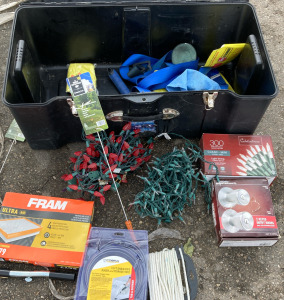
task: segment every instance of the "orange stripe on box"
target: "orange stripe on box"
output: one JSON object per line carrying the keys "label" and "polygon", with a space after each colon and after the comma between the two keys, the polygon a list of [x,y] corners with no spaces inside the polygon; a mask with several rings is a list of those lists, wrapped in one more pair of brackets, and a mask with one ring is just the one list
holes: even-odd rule
{"label": "orange stripe on box", "polygon": [[25,261],[29,261],[38,262],[38,264],[52,264],[67,265],[76,267],[80,267],[82,260],[83,256],[83,252],[74,252],[58,250],[42,249],[23,246],[15,245],[10,245],[9,249],[1,257],[7,260]]}

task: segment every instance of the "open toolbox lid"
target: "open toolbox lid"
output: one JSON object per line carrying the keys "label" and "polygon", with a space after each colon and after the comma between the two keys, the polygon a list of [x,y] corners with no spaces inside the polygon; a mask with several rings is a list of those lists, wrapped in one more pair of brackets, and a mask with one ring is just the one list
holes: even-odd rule
{"label": "open toolbox lid", "polygon": [[[107,1],[101,0],[92,0],[88,1],[78,0],[27,0],[19,5],[44,4],[56,5],[61,4],[70,4],[75,3],[79,5],[86,5],[96,3],[108,3],[112,2],[124,4],[122,3],[133,3],[137,4],[141,1],[125,0],[111,0]],[[175,0],[171,1],[165,0],[144,0],[140,2],[147,3],[168,3],[172,2],[183,3],[187,3],[191,2],[196,3],[201,2],[199,3],[204,3],[208,2],[213,3],[247,3],[250,1],[248,0]]]}

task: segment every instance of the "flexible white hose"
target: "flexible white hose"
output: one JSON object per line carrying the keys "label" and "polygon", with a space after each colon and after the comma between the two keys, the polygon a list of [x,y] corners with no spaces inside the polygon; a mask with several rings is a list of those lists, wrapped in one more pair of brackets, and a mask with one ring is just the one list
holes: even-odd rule
{"label": "flexible white hose", "polygon": [[[175,249],[165,249],[160,252],[150,253],[148,263],[148,274],[150,297],[151,300],[184,300],[183,288],[181,274],[178,258]],[[187,287],[187,295],[189,295],[188,285]],[[187,279],[184,280],[187,282]],[[185,273],[185,267],[184,270]]]}

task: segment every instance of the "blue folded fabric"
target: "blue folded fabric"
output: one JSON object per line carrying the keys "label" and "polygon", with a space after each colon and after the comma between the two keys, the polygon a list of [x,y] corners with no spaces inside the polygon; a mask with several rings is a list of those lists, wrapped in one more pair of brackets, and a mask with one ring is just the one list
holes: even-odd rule
{"label": "blue folded fabric", "polygon": [[201,90],[217,90],[221,89],[218,83],[217,83],[205,75],[198,71],[191,69],[186,69],[182,74],[177,77],[166,86],[166,89],[170,92],[182,91]]}
{"label": "blue folded fabric", "polygon": [[172,80],[178,76],[183,72],[188,69],[197,69],[198,65],[198,60],[194,61],[173,65],[173,63],[171,66],[163,68],[154,72],[143,79],[139,80],[137,84],[140,87],[144,89],[154,90],[159,89],[165,88]]}

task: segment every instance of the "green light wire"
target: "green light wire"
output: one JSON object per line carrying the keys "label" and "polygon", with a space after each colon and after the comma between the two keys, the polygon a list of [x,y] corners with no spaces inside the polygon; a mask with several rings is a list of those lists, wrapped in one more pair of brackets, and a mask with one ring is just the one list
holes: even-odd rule
{"label": "green light wire", "polygon": [[216,170],[216,179],[218,180],[218,168],[214,163],[204,160],[202,150],[196,145],[192,143],[187,139],[177,134],[171,134],[183,139],[185,141],[185,145],[183,149],[174,148],[173,151],[164,155],[159,158],[155,157],[153,162],[153,166],[148,168],[148,177],[140,177],[144,182],[144,190],[136,195],[134,204],[136,212],[142,217],[151,217],[157,219],[159,225],[162,221],[168,223],[176,219],[183,221],[182,215],[185,205],[191,206],[195,202],[197,189],[200,184],[205,190],[205,201],[209,210],[211,202],[211,190],[210,183],[202,172],[197,167],[197,162],[201,160],[203,163],[207,163]]}

